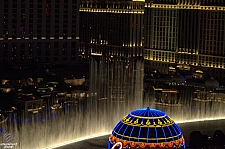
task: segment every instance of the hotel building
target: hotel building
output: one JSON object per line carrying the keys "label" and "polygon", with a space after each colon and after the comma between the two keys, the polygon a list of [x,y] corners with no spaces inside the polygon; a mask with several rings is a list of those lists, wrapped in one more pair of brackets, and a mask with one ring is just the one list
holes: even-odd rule
{"label": "hotel building", "polygon": [[177,67],[181,69],[187,69],[193,72],[197,71],[219,80],[225,80],[225,30],[224,26],[225,22],[225,0],[107,0],[81,0],[81,2],[76,0],[3,0],[0,6],[0,62],[20,64],[35,62],[55,64],[60,63],[74,63],[78,61],[78,55],[83,58],[87,58],[91,56],[98,56],[121,57],[143,57],[145,61],[145,66],[159,70],[160,72],[167,73]]}
{"label": "hotel building", "polygon": [[1,24],[0,33],[0,62],[2,63],[23,64],[33,62],[47,63],[51,64],[64,63],[74,63],[78,61],[77,54],[79,43],[79,14],[79,0],[2,0],[0,7],[0,26]]}
{"label": "hotel building", "polygon": [[224,28],[225,20],[225,0],[145,0],[145,11],[144,18],[145,22],[144,41],[143,48],[144,46],[144,57],[147,66],[152,67],[166,73],[171,69],[168,68],[181,67],[186,68],[191,67],[193,72],[198,69],[202,70],[207,76],[220,80],[225,80],[225,26]]}
{"label": "hotel building", "polygon": [[225,20],[225,1],[221,0],[135,0],[115,0],[111,1],[99,0],[82,0],[80,4],[80,42],[79,55],[85,59],[92,55],[102,56],[135,57],[144,57],[146,67],[156,69],[163,73],[168,73],[179,67],[178,69],[189,70],[193,73],[203,73],[209,77],[213,77],[218,80],[225,80],[225,32],[224,28]]}
{"label": "hotel building", "polygon": [[121,57],[125,58],[130,57],[143,57],[143,50],[142,45],[143,41],[144,13],[144,2],[136,0],[107,0],[82,0],[80,4],[80,44],[79,55],[84,58],[87,58],[91,56]]}

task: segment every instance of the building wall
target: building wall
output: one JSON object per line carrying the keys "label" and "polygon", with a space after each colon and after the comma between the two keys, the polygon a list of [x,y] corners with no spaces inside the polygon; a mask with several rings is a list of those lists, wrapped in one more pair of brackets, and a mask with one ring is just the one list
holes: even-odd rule
{"label": "building wall", "polygon": [[0,22],[1,26],[0,31],[0,62],[10,62],[17,63],[32,62],[53,63],[70,62],[75,63],[77,60],[77,51],[79,45],[77,40],[79,36],[78,32],[79,28],[79,21],[78,23],[79,15],[79,0],[67,0],[63,1],[59,0],[31,0],[27,1],[23,0],[4,0],[0,6]]}
{"label": "building wall", "polygon": [[142,50],[143,36],[143,27],[144,2],[120,1],[102,1],[100,0],[96,1],[92,1],[85,0],[81,1],[80,12],[81,17],[80,26],[80,55],[84,58],[88,57],[92,55],[103,56],[110,56],[129,57],[142,56],[143,54]]}
{"label": "building wall", "polygon": [[203,68],[207,76],[213,76],[217,79],[221,80],[225,80],[225,51],[224,40],[225,36],[224,32],[225,10],[225,2],[221,0],[216,1],[210,0],[206,1],[202,0],[193,1],[195,0],[155,0],[153,1],[149,1],[145,3],[145,30],[144,58],[148,66],[167,73],[169,66],[184,64],[192,66],[193,68],[198,67]]}

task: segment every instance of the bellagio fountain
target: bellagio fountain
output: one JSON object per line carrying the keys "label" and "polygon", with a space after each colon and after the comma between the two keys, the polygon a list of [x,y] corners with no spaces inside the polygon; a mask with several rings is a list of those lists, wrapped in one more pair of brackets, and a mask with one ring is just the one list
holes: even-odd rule
{"label": "bellagio fountain", "polygon": [[144,66],[143,62],[140,60],[103,59],[98,61],[92,60],[90,63],[90,80],[88,96],[85,102],[78,102],[78,104],[70,107],[64,106],[62,110],[50,111],[46,109],[39,113],[30,116],[24,115],[20,116],[14,115],[18,119],[9,119],[6,123],[1,124],[2,130],[0,134],[2,138],[6,134],[10,134],[12,139],[9,142],[17,144],[13,147],[17,149],[29,149],[52,148],[84,139],[101,135],[109,134],[118,121],[121,119],[121,115],[123,116],[135,109],[146,107],[156,108],[164,111],[169,115],[177,122],[182,122],[207,119],[221,118],[225,111],[223,103],[192,102],[190,94],[192,93],[188,90],[184,90],[181,103],[183,105],[178,107],[164,106],[155,107],[153,94],[149,94],[143,98]]}

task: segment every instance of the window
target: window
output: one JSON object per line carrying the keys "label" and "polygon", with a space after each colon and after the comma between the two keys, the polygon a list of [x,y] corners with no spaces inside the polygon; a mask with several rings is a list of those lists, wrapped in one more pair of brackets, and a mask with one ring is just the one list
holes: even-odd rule
{"label": "window", "polygon": [[76,48],[76,44],[77,43],[73,42],[71,47],[74,48]]}
{"label": "window", "polygon": [[63,61],[67,61],[67,57],[63,57]]}
{"label": "window", "polygon": [[17,23],[17,19],[13,19],[12,22],[13,23]]}
{"label": "window", "polygon": [[25,4],[21,4],[21,8],[25,8]]}
{"label": "window", "polygon": [[8,3],[5,3],[4,6],[4,8],[8,8]]}
{"label": "window", "polygon": [[42,23],[41,19],[37,19],[37,23]]}
{"label": "window", "polygon": [[67,42],[64,42],[63,44],[63,48],[67,48]]}
{"label": "window", "polygon": [[37,13],[38,11],[38,13],[42,13],[42,9],[38,9]]}

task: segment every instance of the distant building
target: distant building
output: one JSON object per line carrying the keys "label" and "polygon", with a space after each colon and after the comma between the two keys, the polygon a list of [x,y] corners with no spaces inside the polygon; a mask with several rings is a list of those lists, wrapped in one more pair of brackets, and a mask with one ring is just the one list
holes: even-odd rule
{"label": "distant building", "polygon": [[224,25],[225,11],[225,1],[221,0],[214,1],[196,0],[124,0],[115,0],[111,1],[97,0],[82,0],[80,4],[80,41],[79,56],[83,58],[87,58],[91,56],[130,57],[143,56],[147,67],[159,70],[162,73],[169,73],[170,69],[171,68],[175,69],[176,66],[186,66],[189,71],[193,71],[197,68],[202,69],[206,77],[214,76],[217,80],[221,81],[225,79],[225,45],[223,44],[225,39]]}
{"label": "distant building", "polygon": [[[32,0],[26,1],[4,0],[0,6],[0,23],[2,27],[0,29],[0,62],[13,63],[17,64],[20,63],[36,62],[47,63],[74,63],[78,61],[78,57],[84,59],[93,56],[120,57],[124,58],[137,57],[144,58],[146,67],[159,70],[159,72],[164,73],[174,72],[178,66],[183,66],[178,69],[191,71],[196,78],[213,77],[220,82],[225,83],[225,30],[224,26],[225,22],[225,0],[121,0],[80,0],[82,1],[75,0],[71,1],[67,0],[62,1],[58,0]],[[200,69],[204,74],[196,74],[195,69]]]}
{"label": "distant building", "polygon": [[224,26],[225,22],[225,0],[151,0],[145,0],[145,9],[144,18],[145,22],[144,27],[145,28],[144,35],[144,58],[146,61],[146,66],[152,67],[159,70],[161,72],[168,73],[168,67],[176,65],[188,65],[194,68],[197,67],[203,69],[206,76],[214,76],[214,78],[221,81],[225,79],[225,30]]}
{"label": "distant building", "polygon": [[91,56],[98,56],[121,57],[143,57],[142,43],[143,45],[144,9],[144,1],[120,0],[111,0],[107,1],[103,0],[81,0],[80,7],[80,43],[79,56],[83,58],[87,58]]}
{"label": "distant building", "polygon": [[22,0],[21,1],[15,0],[2,0],[0,7],[0,26],[1,24],[0,33],[0,62],[19,64],[20,63],[24,64],[25,63],[35,62],[46,63],[75,63],[77,60],[77,54],[79,43],[78,39],[79,37],[79,0],[26,0],[28,1]]}

